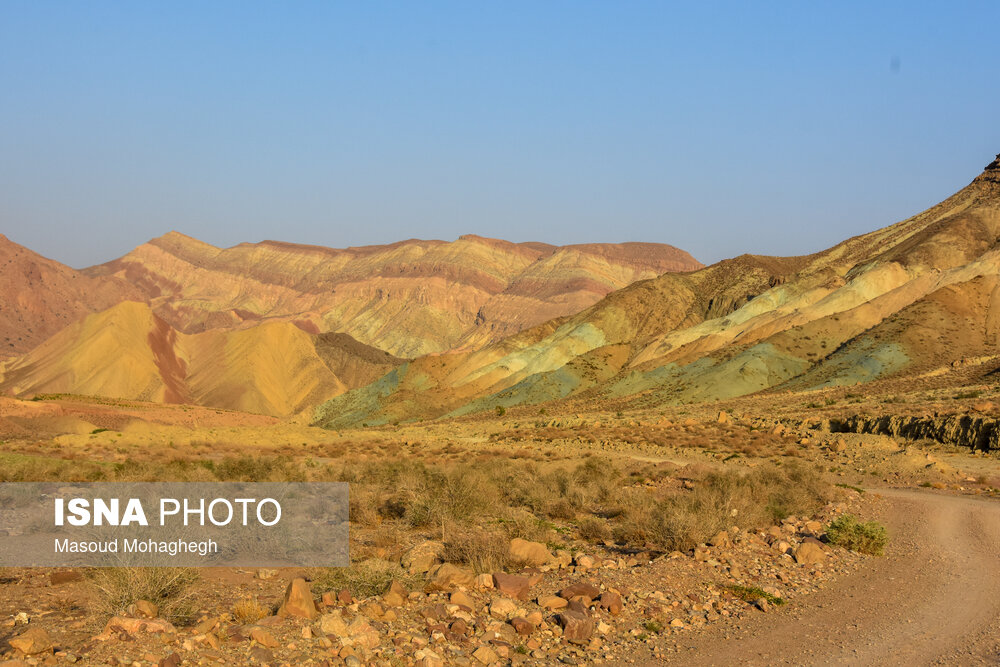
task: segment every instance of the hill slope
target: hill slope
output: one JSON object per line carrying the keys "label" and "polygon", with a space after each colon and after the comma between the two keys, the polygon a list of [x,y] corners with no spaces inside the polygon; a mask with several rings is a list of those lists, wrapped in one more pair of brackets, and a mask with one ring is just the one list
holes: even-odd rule
{"label": "hill slope", "polygon": [[371,385],[335,398],[316,412],[321,424],[377,423],[417,417],[429,417],[568,398],[597,401],[641,396],[646,404],[717,400],[780,387],[803,389],[927,372],[967,356],[996,355],[997,326],[1000,321],[1000,291],[995,291],[1000,267],[1000,155],[968,187],[921,214],[807,257],[783,258],[744,256],[686,274],[667,274],[626,287],[576,315],[548,323],[479,350],[417,359]]}
{"label": "hill slope", "polygon": [[195,333],[216,328],[231,329],[247,327],[269,319],[294,321],[311,332],[345,332],[356,340],[400,356],[412,356],[448,350],[460,346],[480,346],[552,318],[579,312],[614,290],[668,271],[690,271],[702,266],[687,253],[669,245],[640,243],[579,245],[559,247],[536,243],[515,243],[466,235],[453,242],[411,240],[383,246],[335,249],[267,241],[221,249],[172,231],[139,247],[118,260],[85,270],[92,277],[118,277],[136,285],[157,316],[183,333]]}
{"label": "hill slope", "polygon": [[274,321],[238,331],[213,330],[193,335],[177,332],[143,303],[125,302],[72,324],[29,353],[0,365],[0,389],[21,396],[42,393],[68,393],[172,403],[189,403],[278,416],[294,415],[346,390],[363,384],[402,361],[345,337],[335,340],[311,334],[288,322]]}
{"label": "hill slope", "polygon": [[103,310],[123,300],[140,298],[140,292],[126,281],[109,276],[91,277],[62,264],[41,256],[17,244],[0,234],[0,359],[23,354],[71,323],[90,313]]}

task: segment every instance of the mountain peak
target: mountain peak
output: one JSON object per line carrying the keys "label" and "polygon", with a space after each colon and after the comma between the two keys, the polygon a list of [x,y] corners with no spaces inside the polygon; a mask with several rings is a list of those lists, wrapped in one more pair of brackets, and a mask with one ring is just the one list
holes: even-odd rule
{"label": "mountain peak", "polygon": [[976,178],[974,182],[988,182],[1000,184],[1000,153],[998,153],[993,161],[985,167],[984,171]]}

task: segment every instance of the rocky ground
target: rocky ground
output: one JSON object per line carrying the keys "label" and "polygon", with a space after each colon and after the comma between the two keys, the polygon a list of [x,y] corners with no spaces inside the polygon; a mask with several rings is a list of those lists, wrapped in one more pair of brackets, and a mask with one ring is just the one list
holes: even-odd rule
{"label": "rocky ground", "polygon": [[[731,647],[778,626],[788,629],[801,616],[820,626],[829,621],[811,600],[838,600],[838,590],[862,591],[866,579],[891,588],[886,558],[863,555],[827,543],[826,528],[832,520],[846,512],[864,518],[886,517],[887,503],[879,489],[927,487],[956,496],[996,496],[1000,469],[995,455],[944,444],[882,435],[830,432],[829,419],[812,408],[788,409],[779,417],[736,403],[720,411],[676,410],[670,413],[518,415],[330,434],[298,444],[312,461],[345,457],[419,456],[424,460],[490,462],[498,451],[513,459],[543,462],[575,461],[594,451],[614,461],[660,465],[670,474],[644,482],[683,491],[700,470],[716,467],[752,470],[758,465],[798,461],[824,470],[834,499],[812,516],[791,517],[762,530],[729,529],[689,551],[664,552],[567,534],[561,540],[513,540],[506,546],[518,569],[479,572],[459,562],[444,562],[443,544],[417,529],[383,547],[378,529],[359,529],[352,538],[352,555],[392,560],[399,574],[371,594],[337,585],[324,570],[203,569],[189,590],[185,614],[141,601],[112,616],[99,602],[92,574],[72,570],[8,569],[0,572],[0,648],[5,664],[166,665],[255,664],[282,665],[359,665],[653,664],[671,660],[700,664],[697,656],[723,656],[703,664],[732,664]],[[122,434],[111,431],[88,438],[90,457],[128,462],[134,451],[122,447]],[[44,443],[8,442],[10,457],[51,451]],[[805,663],[811,654],[798,646],[784,647]],[[162,453],[142,448],[153,464],[162,460]],[[909,544],[894,533],[891,545]]]}

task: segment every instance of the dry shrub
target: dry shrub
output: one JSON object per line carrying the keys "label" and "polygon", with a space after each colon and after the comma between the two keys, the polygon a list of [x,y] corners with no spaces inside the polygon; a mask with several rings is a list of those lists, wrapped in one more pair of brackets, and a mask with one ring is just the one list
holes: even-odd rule
{"label": "dry shrub", "polygon": [[581,538],[591,542],[603,542],[612,538],[613,534],[611,528],[605,521],[595,517],[589,517],[582,520],[579,524],[578,531]]}
{"label": "dry shrub", "polygon": [[251,596],[247,596],[242,598],[233,605],[232,612],[233,616],[236,621],[242,624],[251,624],[270,615],[271,611],[269,608],[262,604],[255,598]]}
{"label": "dry shrub", "polygon": [[103,615],[122,615],[127,613],[130,606],[141,599],[157,604],[161,616],[175,622],[189,622],[194,610],[192,585],[198,577],[193,568],[149,567],[121,567],[116,568],[96,568],[90,571],[89,580],[96,593],[96,611]]}
{"label": "dry shrub", "polygon": [[477,573],[487,573],[503,571],[512,565],[509,550],[509,539],[504,533],[497,531],[459,529],[449,531],[444,543],[445,547],[444,558],[447,562],[455,562],[467,564]]}
{"label": "dry shrub", "polygon": [[650,535],[654,543],[665,549],[685,550],[705,541],[716,533],[733,525],[746,529],[761,529],[789,515],[810,515],[826,501],[828,487],[816,471],[801,465],[774,465],[755,469],[746,473],[730,471],[709,474],[689,492],[682,492],[669,497],[658,503],[650,514]]}
{"label": "dry shrub", "polygon": [[378,595],[384,592],[395,579],[408,588],[412,588],[418,581],[416,577],[410,575],[396,562],[379,559],[369,559],[341,568],[331,568],[323,570],[316,578],[318,588],[323,591],[347,589],[354,597],[362,598]]}

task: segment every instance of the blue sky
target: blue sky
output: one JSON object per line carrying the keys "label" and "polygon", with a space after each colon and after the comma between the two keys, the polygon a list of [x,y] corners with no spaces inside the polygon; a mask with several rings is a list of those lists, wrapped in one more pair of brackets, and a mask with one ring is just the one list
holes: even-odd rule
{"label": "blue sky", "polygon": [[341,247],[418,237],[452,239],[463,233],[556,243],[641,240],[674,243],[707,262],[747,252],[785,255],[811,252],[918,212],[964,186],[1000,151],[1000,79],[995,68],[1000,3],[843,2],[773,3],[558,2],[60,3],[0,2],[0,232],[39,252],[77,267],[104,262],[171,228],[223,246],[268,238]]}

